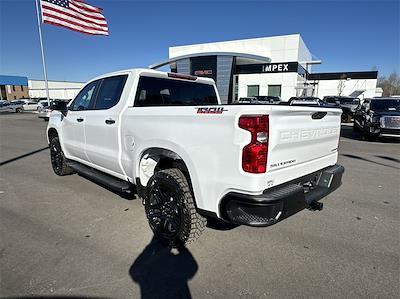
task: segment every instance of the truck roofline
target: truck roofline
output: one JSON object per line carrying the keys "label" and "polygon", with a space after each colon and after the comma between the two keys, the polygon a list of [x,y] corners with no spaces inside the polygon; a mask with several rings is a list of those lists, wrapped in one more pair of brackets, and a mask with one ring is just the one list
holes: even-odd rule
{"label": "truck roofline", "polygon": [[[140,68],[133,68],[131,69],[127,69],[103,74],[89,80],[87,83],[104,78],[108,77],[121,75],[128,74],[134,74],[140,76],[144,75],[149,76],[162,78],[166,78],[174,80],[184,80],[186,79],[173,78],[169,77],[168,74],[170,72],[157,71],[152,69]],[[197,79],[192,81],[199,83],[212,85],[215,84],[214,80],[210,78],[193,76]]]}

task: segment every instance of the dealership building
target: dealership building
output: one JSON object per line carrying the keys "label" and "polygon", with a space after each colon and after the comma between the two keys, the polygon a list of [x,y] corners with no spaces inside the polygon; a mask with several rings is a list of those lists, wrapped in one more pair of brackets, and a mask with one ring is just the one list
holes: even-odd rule
{"label": "dealership building", "polygon": [[167,66],[171,71],[189,75],[202,76],[213,78],[216,82],[222,103],[230,103],[242,97],[265,96],[279,96],[284,102],[295,96],[316,96],[321,98],[325,96],[337,95],[358,97],[362,99],[381,95],[377,89],[377,71],[340,72],[332,73],[312,73],[312,66],[322,62],[315,59],[299,34],[209,43],[169,47],[169,59],[154,64],[149,67],[155,69]]}
{"label": "dealership building", "polygon": [[[52,99],[58,99],[69,100],[74,98],[85,84],[86,83],[80,82],[56,81],[48,80],[49,97]],[[42,98],[47,97],[46,92],[46,84],[44,80],[37,80],[31,79],[33,80],[28,80],[29,94],[31,98]]]}
{"label": "dealership building", "polygon": [[[170,71],[190,75],[210,77],[215,80],[221,99],[222,103],[231,103],[240,98],[258,96],[279,96],[284,102],[295,96],[315,96],[321,98],[328,96],[336,95],[357,97],[361,99],[382,95],[382,89],[377,87],[378,71],[368,71],[324,73],[318,73],[312,72],[313,65],[320,64],[321,60],[315,59],[299,34],[288,35],[188,45],[169,47],[169,59],[150,65],[152,69],[166,69]],[[46,86],[43,80],[30,80],[26,77],[12,76],[0,76],[0,99],[39,98],[46,97]],[[59,99],[72,99],[85,84],[81,82],[48,81],[50,98]],[[343,55],[354,55],[350,52]]]}
{"label": "dealership building", "polygon": [[[19,99],[38,98],[47,98],[46,85],[45,80],[31,80],[24,76],[20,76],[0,75],[0,100],[6,100],[10,101]],[[73,99],[85,84],[81,82],[52,81],[48,81],[49,97],[52,99],[59,99],[68,100]]]}

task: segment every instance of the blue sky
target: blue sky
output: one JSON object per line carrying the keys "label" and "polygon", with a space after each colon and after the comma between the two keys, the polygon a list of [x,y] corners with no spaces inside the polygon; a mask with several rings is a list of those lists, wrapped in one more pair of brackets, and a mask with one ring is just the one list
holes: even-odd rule
{"label": "blue sky", "polygon": [[[288,34],[300,33],[312,53],[323,61],[322,65],[314,68],[313,72],[353,71],[370,70],[375,66],[381,75],[386,75],[394,71],[400,72],[399,43],[399,21],[400,1],[246,1],[171,1],[85,0],[92,5],[102,7],[109,24],[110,36],[88,36],[47,24],[43,25],[44,40],[49,79],[58,80],[85,81],[95,76],[106,72],[133,67],[146,67],[150,64],[168,58],[168,46]],[[34,0],[0,0],[0,74],[22,75],[37,79],[43,78]]]}

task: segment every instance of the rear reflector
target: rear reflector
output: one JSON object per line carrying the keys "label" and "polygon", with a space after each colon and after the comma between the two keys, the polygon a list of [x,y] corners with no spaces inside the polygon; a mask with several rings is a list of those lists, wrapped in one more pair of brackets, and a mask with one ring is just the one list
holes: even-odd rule
{"label": "rear reflector", "polygon": [[168,77],[179,79],[181,79],[194,81],[198,78],[195,76],[187,75],[176,73],[168,73]]}
{"label": "rear reflector", "polygon": [[250,132],[251,134],[251,139],[250,143],[243,148],[242,161],[242,168],[245,172],[254,173],[266,173],[267,156],[268,150],[269,126],[269,115],[250,115],[248,116],[241,116],[239,119],[239,127]]}

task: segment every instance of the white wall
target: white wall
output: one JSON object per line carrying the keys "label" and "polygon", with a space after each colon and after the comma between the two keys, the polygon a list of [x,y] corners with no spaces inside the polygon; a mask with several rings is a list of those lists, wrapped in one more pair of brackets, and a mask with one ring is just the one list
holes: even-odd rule
{"label": "white wall", "polygon": [[259,85],[259,95],[264,96],[268,95],[268,85],[281,85],[281,99],[284,101],[288,101],[291,96],[296,96],[296,88],[298,77],[299,77],[297,73],[275,73],[271,74],[243,74],[239,75],[239,79],[238,86],[239,84],[238,93],[238,97],[247,97],[247,85]]}
{"label": "white wall", "polygon": [[[49,89],[49,94],[50,98],[57,99],[73,99],[85,84],[81,82],[75,82],[53,81],[48,81]],[[44,80],[28,80],[29,91],[29,95],[31,98],[46,97],[46,93],[45,82]]]}
{"label": "white wall", "polygon": [[[365,90],[359,97],[360,99],[373,97],[376,96],[376,89],[377,79],[352,79],[348,80],[343,80],[344,86],[342,94],[344,96],[348,96],[357,90]],[[320,80],[316,89],[314,95],[323,98],[324,96],[337,95],[339,94],[339,90],[340,80]]]}
{"label": "white wall", "polygon": [[[311,61],[312,59],[312,55],[301,37],[300,35],[299,40],[298,53],[298,57],[297,61],[299,61],[304,68],[306,68],[306,64],[300,62]],[[308,68],[308,71],[311,72],[311,64]]]}
{"label": "white wall", "polygon": [[[271,62],[285,62],[298,61],[299,56],[300,58],[312,56],[311,55],[306,47],[299,34],[289,35],[239,40],[209,43],[172,47],[169,48],[169,58],[173,58],[179,56],[198,53],[213,52],[233,52],[257,55],[271,58]],[[299,47],[302,47],[301,53],[299,53]]]}

